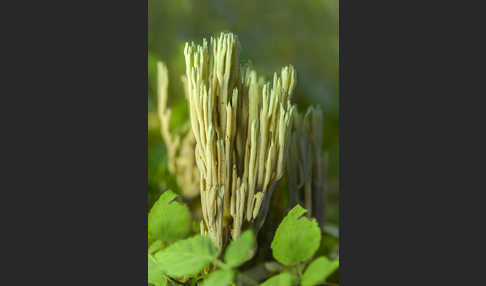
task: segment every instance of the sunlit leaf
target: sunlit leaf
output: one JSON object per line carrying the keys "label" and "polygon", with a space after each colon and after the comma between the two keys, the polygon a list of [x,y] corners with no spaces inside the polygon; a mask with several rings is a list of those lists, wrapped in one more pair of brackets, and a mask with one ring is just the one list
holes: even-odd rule
{"label": "sunlit leaf", "polygon": [[213,243],[210,238],[204,236],[196,235],[196,236],[183,240],[178,241],[166,248],[158,252],[154,255],[157,262],[166,274],[173,277],[191,276],[197,274],[212,263],[219,253],[218,248]]}
{"label": "sunlit leaf", "polygon": [[273,240],[271,246],[274,258],[279,262],[285,265],[291,265],[296,263],[305,261],[311,258],[319,247],[321,238],[321,232],[315,219],[311,219],[311,220],[303,215],[308,211],[298,205],[292,209],[282,221],[277,229]]}
{"label": "sunlit leaf", "polygon": [[165,191],[155,203],[151,209],[148,216],[148,229],[149,235],[152,240],[159,240],[164,243],[170,243],[186,237],[190,233],[191,225],[191,214],[188,208],[185,204],[176,201],[177,195],[171,191]]}
{"label": "sunlit leaf", "polygon": [[226,250],[224,258],[225,262],[231,267],[236,267],[242,264],[251,258],[251,256],[253,253],[255,245],[255,236],[251,230],[247,230],[238,236],[238,238],[230,243]]}
{"label": "sunlit leaf", "polygon": [[319,284],[325,281],[335,270],[339,268],[339,260],[335,260],[331,261],[326,257],[322,256],[314,260],[307,268],[304,273],[302,277],[302,286],[311,286]]}
{"label": "sunlit leaf", "polygon": [[149,254],[148,257],[148,283],[152,284],[156,286],[165,286],[167,285],[167,281],[164,275],[164,272],[153,256]]}

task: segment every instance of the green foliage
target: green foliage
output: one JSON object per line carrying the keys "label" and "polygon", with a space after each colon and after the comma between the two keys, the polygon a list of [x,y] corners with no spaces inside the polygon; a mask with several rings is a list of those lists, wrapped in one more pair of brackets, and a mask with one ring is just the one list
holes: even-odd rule
{"label": "green foliage", "polygon": [[232,284],[234,273],[231,269],[224,269],[222,270],[218,270],[213,272],[203,281],[202,286],[227,286]]}
{"label": "green foliage", "polygon": [[[184,240],[180,240],[165,248],[162,240],[158,239],[149,244],[148,251],[148,282],[156,286],[164,286],[174,284],[166,278],[185,278],[189,285],[216,286],[225,286],[232,285],[238,267],[250,259],[255,248],[256,241],[255,236],[251,230],[246,230],[237,239],[229,244],[224,253],[224,262],[218,260],[219,251],[210,238],[198,235]],[[303,216],[307,211],[298,205],[287,214],[278,227],[272,243],[273,256],[282,264],[297,267],[288,268],[284,267],[280,270],[293,272],[284,272],[271,277],[260,285],[267,286],[277,285],[288,286],[298,285],[300,277],[302,286],[312,286],[324,282],[339,266],[339,260],[330,260],[326,257],[322,256],[311,262],[303,274],[298,270],[296,275],[295,270],[301,268],[301,262],[306,262],[313,256],[319,246],[321,239],[320,230],[317,226],[315,219],[311,220]],[[155,209],[162,214],[167,214],[177,195],[169,191],[161,196],[154,206],[152,216],[156,215]],[[164,226],[175,227],[171,220],[179,221],[176,214],[180,211],[176,211],[168,216]],[[212,264],[220,268],[207,275],[200,275],[204,269],[209,269]],[[160,221],[156,220],[151,225],[159,225]]]}
{"label": "green foliage", "polygon": [[316,285],[325,281],[339,266],[339,260],[335,260],[331,261],[326,257],[322,256],[314,260],[307,268],[302,277],[302,286],[311,286]]}
{"label": "green foliage", "polygon": [[163,286],[167,285],[167,281],[164,275],[165,274],[163,270],[152,255],[148,254],[148,283],[152,284],[156,286]]}
{"label": "green foliage", "polygon": [[[191,214],[187,206],[177,201],[178,195],[170,191],[165,191],[154,204],[148,215],[149,244],[148,249],[148,283],[157,286],[164,286],[174,284],[167,277],[177,278],[192,277],[191,285],[199,285],[206,286],[219,285],[223,286],[232,284],[237,268],[250,259],[255,248],[256,238],[251,230],[245,231],[234,241],[229,244],[224,253],[224,263],[218,260],[219,251],[210,238],[198,235],[184,240],[180,240],[188,235],[192,227]],[[307,211],[298,204],[286,215],[276,230],[271,246],[274,258],[279,262],[288,266],[296,265],[299,270],[302,263],[309,260],[316,252],[320,245],[321,239],[321,232],[315,219],[309,219],[304,216]],[[312,286],[323,282],[339,268],[339,260],[329,260],[326,256],[321,256],[309,264],[304,273],[298,272],[299,276],[293,273],[284,272],[271,277],[261,284],[265,286],[278,285],[288,286],[297,285],[300,277],[302,286]],[[327,227],[325,231],[329,234],[323,242],[332,239],[334,246],[338,233],[337,228]],[[208,268],[212,263],[221,269],[212,272],[208,275],[196,276]],[[325,251],[328,246],[323,244],[319,252]],[[202,283],[197,282],[203,277]]]}
{"label": "green foliage", "polygon": [[163,243],[170,243],[185,237],[190,233],[191,225],[191,213],[186,205],[176,201],[177,195],[171,191],[165,191],[155,203],[149,213],[148,218],[148,231],[149,235],[152,240],[159,240]]}
{"label": "green foliage", "polygon": [[235,267],[239,266],[251,258],[251,256],[253,253],[255,245],[255,236],[251,230],[247,230],[240,235],[236,240],[231,242],[227,248],[225,254],[224,259],[226,263],[231,267]]}
{"label": "green foliage", "polygon": [[319,228],[315,219],[309,219],[304,216],[307,210],[298,205],[290,211],[280,224],[277,230],[271,245],[274,258],[281,263],[288,266],[295,265],[297,266],[299,277],[289,273],[283,273],[272,277],[262,284],[267,286],[272,285],[297,285],[300,276],[302,286],[313,286],[325,281],[339,266],[339,260],[335,260],[331,261],[327,258],[323,256],[316,259],[309,265],[302,276],[300,269],[301,265],[300,263],[309,260],[316,252],[320,245],[321,239],[321,233]]}
{"label": "green foliage", "polygon": [[196,235],[196,236],[183,240],[181,240],[154,254],[156,262],[165,273],[172,277],[192,276],[197,274],[212,263],[219,253],[218,249],[213,243],[210,238],[204,236]]}
{"label": "green foliage", "polygon": [[315,219],[311,220],[303,216],[308,211],[298,205],[292,209],[282,221],[277,230],[271,245],[274,258],[279,262],[285,265],[292,265],[296,263],[305,261],[311,258],[320,246],[321,234],[320,229]]}
{"label": "green foliage", "polygon": [[297,285],[298,283],[298,278],[296,275],[288,273],[282,273],[280,274],[272,277],[266,280],[264,283],[260,284],[260,286],[290,286]]}

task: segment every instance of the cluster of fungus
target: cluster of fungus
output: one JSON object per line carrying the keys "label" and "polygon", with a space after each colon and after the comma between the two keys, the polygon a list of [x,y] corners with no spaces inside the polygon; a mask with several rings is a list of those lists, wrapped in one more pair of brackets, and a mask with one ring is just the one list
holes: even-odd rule
{"label": "cluster of fungus", "polygon": [[[183,143],[179,145],[181,136],[171,136],[168,127],[170,112],[167,108],[167,72],[164,64],[159,64],[159,79],[159,116],[162,123],[162,134],[168,148],[170,172],[176,173],[184,195],[188,198],[200,193],[202,214],[201,233],[210,237],[219,248],[224,248],[228,241],[237,237],[242,231],[251,228],[256,233],[262,227],[269,209],[270,199],[277,183],[284,174],[285,169],[299,174],[297,179],[289,180],[289,190],[293,199],[303,185],[306,199],[311,188],[321,187],[321,162],[307,158],[320,154],[322,135],[322,112],[318,109],[312,109],[304,116],[299,115],[291,100],[296,83],[295,69],[291,66],[283,67],[280,73],[275,73],[272,81],[267,82],[248,66],[239,66],[239,42],[233,33],[221,33],[219,37],[203,41],[202,45],[187,42],[184,51],[187,72],[182,78],[190,113],[191,132],[183,133]],[[316,174],[314,187],[305,183],[313,169]],[[301,132],[310,132],[310,136],[302,136]]]}
{"label": "cluster of fungus", "polygon": [[238,63],[239,49],[236,37],[232,34],[222,33],[219,38],[211,38],[210,43],[205,40],[201,46],[187,43],[184,51],[186,62],[186,75],[192,131],[196,140],[195,155],[200,174],[200,189],[203,217],[201,224],[201,232],[211,237],[221,249],[231,236],[234,240],[243,229],[251,227],[256,231],[261,227],[268,211],[269,200],[276,183],[282,177],[288,145],[292,117],[295,107],[290,102],[295,84],[295,73],[292,67],[283,68],[280,77],[276,73],[272,84],[263,82],[257,79],[257,73],[248,67],[240,67]]}

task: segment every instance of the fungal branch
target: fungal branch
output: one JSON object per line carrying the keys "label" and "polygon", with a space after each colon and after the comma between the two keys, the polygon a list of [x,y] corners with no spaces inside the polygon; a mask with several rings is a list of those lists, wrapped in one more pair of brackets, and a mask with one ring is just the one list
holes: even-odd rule
{"label": "fungal branch", "polygon": [[157,83],[158,109],[158,114],[161,125],[161,134],[166,146],[169,158],[168,162],[169,172],[176,177],[177,182],[182,191],[184,197],[190,199],[195,198],[199,193],[199,173],[196,164],[193,151],[195,146],[195,139],[190,129],[184,130],[179,134],[171,134],[170,127],[171,110],[167,107],[169,78],[168,77],[168,71],[166,65],[158,61],[157,66],[158,85]]}
{"label": "fungal branch", "polygon": [[223,33],[217,38],[211,38],[210,43],[204,40],[202,46],[187,42],[184,51],[186,63],[186,74],[184,79],[190,110],[191,124],[196,143],[195,150],[196,162],[200,172],[200,188],[203,219],[201,223],[201,233],[210,236],[219,248],[223,248],[230,238],[235,239],[244,229],[251,228],[257,232],[262,226],[268,211],[269,201],[276,183],[282,177],[288,150],[290,129],[295,108],[290,102],[295,85],[295,72],[292,66],[283,68],[279,76],[275,73],[272,84],[257,80],[257,73],[248,67],[244,68],[238,65],[239,49],[236,36],[230,33]]}
{"label": "fungal branch", "polygon": [[303,200],[305,207],[308,211],[308,216],[316,217],[321,227],[323,222],[324,200],[324,191],[325,158],[321,152],[323,133],[323,114],[321,108],[310,106],[305,114],[295,112],[291,137],[291,141],[287,166],[289,194],[289,207],[292,207],[299,203]]}

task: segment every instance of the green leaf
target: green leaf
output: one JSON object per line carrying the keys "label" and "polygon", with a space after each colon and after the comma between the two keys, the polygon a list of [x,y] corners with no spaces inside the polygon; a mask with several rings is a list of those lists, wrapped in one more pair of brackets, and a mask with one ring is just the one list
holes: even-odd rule
{"label": "green leaf", "polygon": [[314,260],[307,268],[303,275],[302,280],[302,286],[311,286],[319,284],[325,281],[335,270],[339,268],[339,261],[338,259],[331,261],[326,257],[322,256]]}
{"label": "green leaf", "polygon": [[288,273],[282,273],[280,274],[272,277],[268,279],[262,284],[259,285],[261,286],[290,286],[297,285],[298,283],[298,277],[295,275]]}
{"label": "green leaf", "polygon": [[157,240],[150,244],[150,246],[148,248],[148,253],[151,254],[152,254],[159,250],[163,248],[163,243],[159,240]]}
{"label": "green leaf", "polygon": [[321,238],[321,232],[315,219],[311,220],[302,216],[308,211],[298,205],[292,209],[282,221],[277,229],[271,245],[273,256],[279,262],[285,265],[291,265],[296,263],[305,261],[311,258],[319,247]]}
{"label": "green leaf", "polygon": [[181,240],[158,252],[154,255],[156,260],[168,276],[176,277],[191,276],[197,274],[212,263],[219,253],[218,248],[213,243],[210,238],[203,236],[197,235],[188,239]]}
{"label": "green leaf", "polygon": [[167,285],[167,281],[164,275],[164,272],[153,256],[149,254],[148,257],[148,283],[157,286],[165,286]]}
{"label": "green leaf", "polygon": [[251,230],[248,230],[239,235],[236,240],[231,242],[227,248],[225,254],[224,259],[226,263],[231,267],[237,267],[245,262],[250,259],[253,253],[255,245],[255,236]]}
{"label": "green leaf", "polygon": [[186,237],[190,233],[191,223],[191,213],[186,205],[176,201],[177,195],[171,191],[165,191],[155,203],[149,213],[148,218],[148,229],[149,235],[152,240],[159,240],[165,243],[170,243]]}
{"label": "green leaf", "polygon": [[222,270],[218,270],[213,272],[203,281],[202,286],[226,286],[231,285],[233,281],[234,273],[231,269],[226,269]]}

